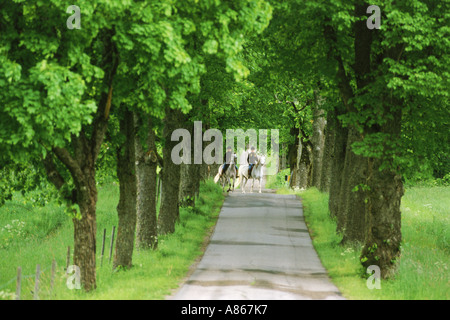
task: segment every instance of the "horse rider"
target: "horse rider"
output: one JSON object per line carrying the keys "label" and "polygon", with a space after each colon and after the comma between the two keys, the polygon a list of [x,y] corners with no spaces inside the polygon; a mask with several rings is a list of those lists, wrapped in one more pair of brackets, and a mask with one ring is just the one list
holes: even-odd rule
{"label": "horse rider", "polygon": [[[231,162],[233,156],[234,158],[234,163],[238,162],[237,161],[237,155],[232,152],[232,150],[231,146],[227,146],[227,151],[224,156],[224,163],[222,169],[221,175],[225,174]],[[235,165],[236,166],[236,170],[237,170],[237,166]]]}
{"label": "horse rider", "polygon": [[247,159],[247,163],[249,164],[249,167],[248,174],[250,178],[251,174],[251,173],[254,166],[257,163],[258,159],[256,152],[256,150],[254,146],[252,146],[250,150],[250,152]]}

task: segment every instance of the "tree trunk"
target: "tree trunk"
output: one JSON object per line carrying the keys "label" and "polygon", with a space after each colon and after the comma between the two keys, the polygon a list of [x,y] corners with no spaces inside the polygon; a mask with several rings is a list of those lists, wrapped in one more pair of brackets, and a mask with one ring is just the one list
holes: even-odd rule
{"label": "tree trunk", "polygon": [[312,156],[311,155],[312,151],[310,146],[305,144],[304,143],[302,154],[300,160],[298,171],[297,171],[299,175],[298,178],[298,185],[300,189],[305,189],[311,186],[312,174],[311,176],[312,170],[312,164],[311,160]]}
{"label": "tree trunk", "polygon": [[367,170],[367,158],[354,154],[351,146],[354,142],[362,140],[360,135],[356,129],[350,126],[349,130],[345,160],[340,195],[339,211],[337,217],[338,231],[342,232],[344,236],[342,242],[345,243],[357,241],[364,242],[365,210],[365,194],[363,186],[366,182]]}
{"label": "tree trunk", "polygon": [[299,135],[297,140],[298,144],[296,146],[296,153],[292,155],[291,164],[291,168],[292,174],[290,182],[290,188],[296,188],[305,189],[310,186],[311,182],[311,146],[308,144],[302,143],[301,139],[301,135]]}
{"label": "tree trunk", "polygon": [[[288,150],[287,161],[290,171],[289,188],[293,188],[295,176],[296,159],[297,149],[298,149],[297,144],[297,140],[296,138],[294,144],[288,146]],[[292,131],[291,129],[291,133],[292,135]]]}
{"label": "tree trunk", "polygon": [[296,138],[295,151],[293,147],[291,151],[290,164],[291,172],[290,187],[293,188],[300,188],[300,174],[299,170],[300,166],[300,160],[302,155],[303,147],[302,140],[301,142],[301,138],[298,134]]}
{"label": "tree trunk", "polygon": [[178,200],[179,194],[180,172],[180,166],[175,164],[174,163],[171,158],[171,152],[178,142],[171,140],[172,131],[178,128],[183,118],[183,114],[180,110],[176,110],[166,107],[166,115],[164,121],[163,137],[164,139],[163,155],[162,184],[161,206],[158,221],[159,234],[167,234],[175,232],[175,224],[179,217],[179,204]]}
{"label": "tree trunk", "polygon": [[[365,245],[361,254],[361,261],[364,267],[375,265],[379,266],[382,278],[388,278],[395,272],[397,259],[400,255],[400,246],[402,237],[401,230],[401,210],[400,212],[401,199],[404,193],[403,184],[400,175],[391,168],[385,168],[382,170],[383,161],[388,163],[392,168],[393,157],[386,152],[387,156],[383,159],[377,159],[369,158],[368,165],[368,173],[367,184],[369,188],[368,193],[368,202],[366,208]],[[392,120],[387,122],[380,131],[390,134],[393,141],[398,141],[400,136],[402,115],[398,107],[398,111],[394,112]],[[385,107],[387,113],[393,112],[391,107]],[[391,146],[386,145],[383,150],[390,151]],[[396,101],[397,107],[402,102]]]}
{"label": "tree trunk", "polygon": [[[217,172],[218,171],[213,168],[215,168],[215,164],[210,165],[202,161],[202,164],[198,164],[199,168],[200,179],[201,181],[205,181],[215,176]],[[204,150],[208,146],[210,142],[206,141],[202,141],[202,150]],[[205,131],[209,129],[210,129],[210,127],[207,123],[203,126],[203,130]]]}
{"label": "tree trunk", "polygon": [[335,115],[334,110],[328,112],[324,132],[325,140],[324,138],[323,157],[322,162],[320,179],[319,190],[323,192],[330,192],[331,176],[332,164],[331,164],[334,145],[335,123]]}
{"label": "tree trunk", "polygon": [[331,176],[329,196],[329,210],[332,217],[338,218],[339,212],[339,202],[342,183],[343,178],[342,177],[344,167],[348,133],[348,129],[343,127],[342,126],[339,120],[336,119],[335,125],[334,136],[333,149],[331,157]]}
{"label": "tree trunk", "polygon": [[156,198],[156,193],[157,189],[156,178],[157,161],[155,139],[155,134],[153,130],[151,117],[147,116],[147,126],[143,125],[144,120],[142,115],[135,114],[135,127],[140,128],[145,127],[146,135],[145,150],[140,139],[136,136],[136,143],[135,147],[136,155],[137,196],[137,215],[136,246],[140,249],[156,249],[158,244],[157,229]]}
{"label": "tree trunk", "polygon": [[401,214],[400,210],[401,198],[403,194],[403,186],[400,175],[391,170],[379,171],[381,163],[381,159],[369,159],[369,169],[370,173],[367,181],[370,188],[368,192],[368,201],[366,213],[366,222],[365,233],[366,231],[365,245],[361,254],[361,262],[365,268],[371,265],[375,265],[379,266],[382,278],[387,278],[395,272],[396,260],[400,255],[401,231]]}
{"label": "tree trunk", "polygon": [[120,194],[119,203],[117,207],[118,215],[118,229],[113,267],[115,269],[120,266],[130,268],[132,265],[132,257],[134,246],[136,223],[136,194],[137,190],[135,160],[135,134],[133,114],[128,110],[124,113],[124,117],[120,122],[120,131],[126,137],[125,141],[118,151],[117,175],[119,180],[120,188]]}
{"label": "tree trunk", "polygon": [[95,169],[85,171],[88,178],[85,185],[81,185],[77,188],[78,202],[82,219],[73,218],[74,229],[74,254],[73,263],[80,268],[82,286],[87,292],[96,289],[96,214],[97,192],[95,180]]}
{"label": "tree trunk", "polygon": [[195,206],[195,196],[199,193],[200,173],[200,165],[194,164],[181,164],[180,177],[180,183],[179,198],[180,206],[184,207]]}
{"label": "tree trunk", "polygon": [[[52,150],[58,158],[70,171],[75,187],[72,193],[72,203],[77,203],[80,211],[72,220],[74,225],[74,265],[80,268],[81,283],[85,291],[90,291],[96,289],[96,213],[97,193],[95,177],[95,162],[96,156],[92,151],[91,147],[97,143],[101,143],[104,135],[99,135],[97,142],[90,145],[83,132],[81,132],[79,137],[72,137],[75,158],[64,148],[55,148]],[[61,188],[63,184],[54,184],[58,187]],[[54,178],[51,182],[55,183]]]}
{"label": "tree trunk", "polygon": [[316,98],[313,114],[314,121],[313,124],[313,134],[311,138],[312,146],[312,152],[311,185],[320,189],[321,175],[322,170],[324,149],[325,137],[324,133],[326,121],[325,123],[324,110],[320,108],[322,107],[324,98],[319,95],[319,93],[315,93]]}
{"label": "tree trunk", "polygon": [[[180,166],[180,179],[179,202],[181,207],[193,207],[195,204],[195,197],[199,191],[200,175],[200,168],[201,164],[194,164],[194,155],[192,151],[191,156],[191,164],[186,164],[182,163]],[[187,128],[191,135],[191,139],[193,140],[194,133],[193,128],[192,122]],[[191,141],[191,146],[194,146],[194,142]]]}

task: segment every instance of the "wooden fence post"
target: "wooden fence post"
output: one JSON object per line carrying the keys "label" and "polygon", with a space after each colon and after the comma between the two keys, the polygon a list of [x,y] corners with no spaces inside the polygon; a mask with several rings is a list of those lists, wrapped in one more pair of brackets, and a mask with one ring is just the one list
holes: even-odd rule
{"label": "wooden fence post", "polygon": [[16,295],[15,300],[20,300],[21,286],[22,270],[20,266],[19,265],[17,272],[16,292]]}
{"label": "wooden fence post", "polygon": [[106,229],[105,227],[103,234],[102,244],[101,257],[101,265],[102,267],[104,253],[105,245]]}
{"label": "wooden fence post", "polygon": [[35,286],[33,296],[33,300],[37,300],[39,299],[38,294],[39,290],[39,286],[40,270],[40,266],[39,263],[36,267],[35,284]]}
{"label": "wooden fence post", "polygon": [[112,231],[112,236],[110,246],[109,261],[110,262],[111,262],[112,252],[114,243],[115,227],[114,225]]}

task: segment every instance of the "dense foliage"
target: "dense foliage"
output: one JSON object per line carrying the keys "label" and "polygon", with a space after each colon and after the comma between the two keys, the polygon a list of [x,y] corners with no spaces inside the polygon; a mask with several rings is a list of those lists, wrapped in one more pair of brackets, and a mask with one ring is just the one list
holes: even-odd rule
{"label": "dense foliage", "polygon": [[[403,194],[403,183],[437,179],[436,183],[445,184],[450,182],[449,36],[450,3],[427,0],[377,1],[381,11],[381,29],[368,29],[366,25],[368,4],[360,1],[245,0],[76,1],[81,13],[80,29],[66,27],[68,1],[8,0],[0,3],[0,205],[11,199],[15,192],[29,193],[37,205],[44,205],[59,192],[59,198],[74,219],[75,261],[82,266],[85,290],[95,289],[95,255],[97,184],[113,180],[121,183],[121,201],[119,207],[119,243],[126,245],[129,257],[116,263],[130,267],[137,218],[138,231],[142,212],[135,213],[142,193],[151,198],[152,220],[156,219],[156,171],[163,182],[158,232],[172,233],[179,218],[179,205],[186,198],[193,200],[198,189],[200,177],[206,178],[212,168],[202,165],[182,169],[171,161],[172,132],[180,127],[192,131],[194,121],[203,121],[203,129],[279,129],[282,152],[293,175],[291,187],[316,186],[330,193],[330,211],[338,220],[338,232],[344,232],[343,241],[359,241],[365,244],[361,258],[362,264],[381,263],[385,277],[390,274],[400,253],[400,200]],[[153,188],[149,191],[135,187],[149,175]],[[148,171],[138,169],[139,163],[149,165]],[[118,249],[115,257],[123,258],[124,252]]]}

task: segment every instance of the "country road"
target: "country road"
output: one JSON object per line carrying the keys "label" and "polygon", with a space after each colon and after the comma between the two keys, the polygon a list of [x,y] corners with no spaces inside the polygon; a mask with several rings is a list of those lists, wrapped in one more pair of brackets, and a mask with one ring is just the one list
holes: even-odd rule
{"label": "country road", "polygon": [[226,198],[209,244],[201,260],[195,270],[177,292],[172,295],[169,299],[184,300],[201,300],[205,299],[216,300],[251,300],[266,299],[270,300],[311,299],[343,299],[338,290],[330,281],[314,249],[305,223],[300,199],[293,195],[277,195],[264,188],[263,193],[242,194],[240,190],[235,191]]}

